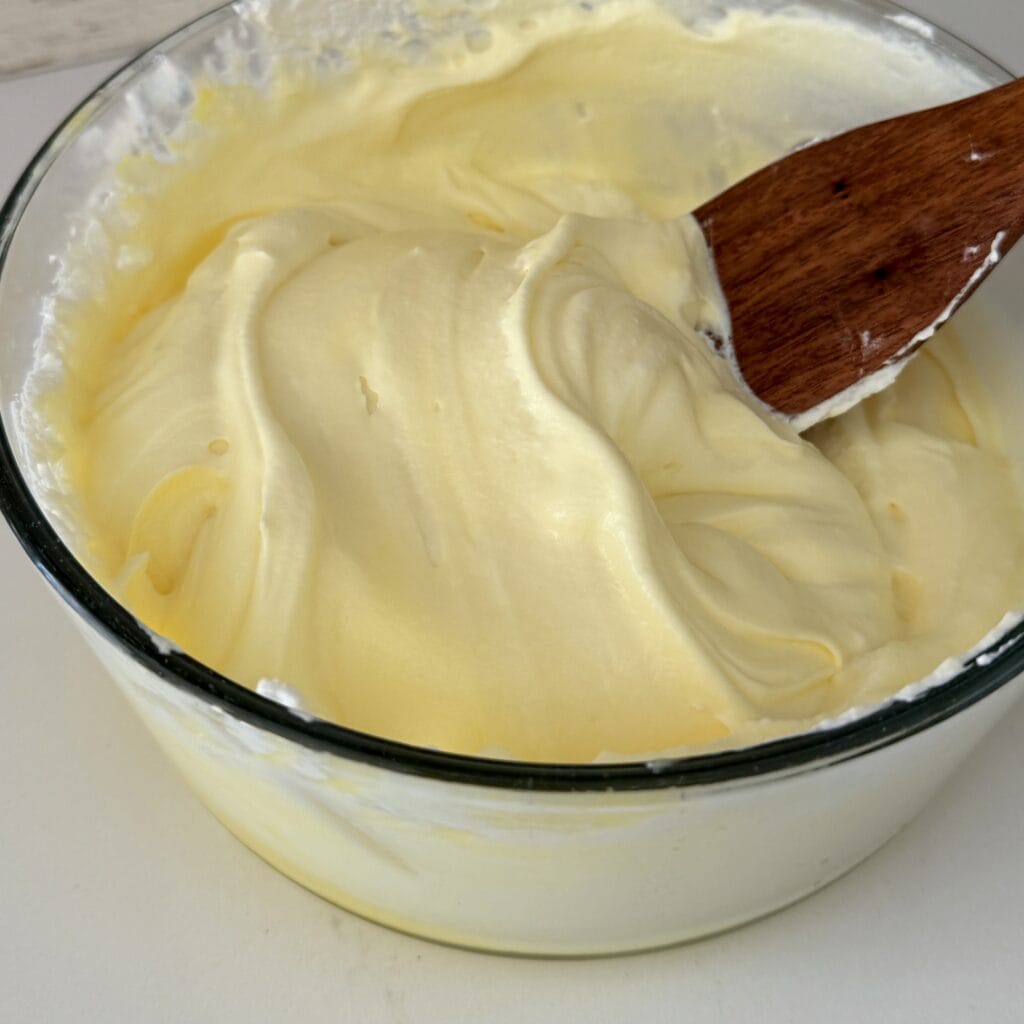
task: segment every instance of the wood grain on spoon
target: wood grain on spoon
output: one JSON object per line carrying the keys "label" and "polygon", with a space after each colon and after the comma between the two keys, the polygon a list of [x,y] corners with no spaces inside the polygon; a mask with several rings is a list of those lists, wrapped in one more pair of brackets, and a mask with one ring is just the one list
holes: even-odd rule
{"label": "wood grain on spoon", "polygon": [[867,126],[798,151],[746,179],[695,211],[712,251],[732,320],[732,343],[741,374],[753,393],[785,415],[795,417],[801,430],[819,418],[817,406],[917,348],[974,289],[1024,231],[1024,83],[1022,79],[965,100]]}

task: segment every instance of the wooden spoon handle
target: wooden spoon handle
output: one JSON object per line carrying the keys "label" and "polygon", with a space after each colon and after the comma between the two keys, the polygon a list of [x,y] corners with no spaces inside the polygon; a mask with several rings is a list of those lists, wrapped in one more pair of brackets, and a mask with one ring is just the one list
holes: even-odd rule
{"label": "wooden spoon handle", "polygon": [[796,417],[919,346],[970,294],[997,261],[1024,232],[1024,79],[952,104],[869,125],[795,153],[748,178],[695,211],[712,251],[730,309],[735,353],[743,377],[757,395],[783,413]]}

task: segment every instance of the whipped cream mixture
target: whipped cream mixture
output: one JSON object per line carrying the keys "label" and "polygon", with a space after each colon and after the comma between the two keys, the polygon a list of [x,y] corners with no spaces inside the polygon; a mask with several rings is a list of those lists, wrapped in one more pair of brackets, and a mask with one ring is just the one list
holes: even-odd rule
{"label": "whipped cream mixture", "polygon": [[983,84],[903,41],[809,14],[737,14],[691,31],[651,2],[581,7],[500,6],[475,30],[407,63],[391,49],[369,49],[342,78],[283,73],[272,89],[199,88],[194,114],[202,129],[171,162],[141,157],[124,165],[123,258],[101,299],[65,309],[67,381],[49,400],[91,570],[152,629],[246,686],[271,677],[294,687],[312,712],[358,730],[448,750],[567,762],[757,742],[885,697],[976,642],[1010,609],[1024,605],[1024,514],[989,405],[954,337],[945,329],[887,391],[802,437],[755,404],[698,332],[727,322],[701,235],[687,211],[740,177],[813,137],[974,91]]}

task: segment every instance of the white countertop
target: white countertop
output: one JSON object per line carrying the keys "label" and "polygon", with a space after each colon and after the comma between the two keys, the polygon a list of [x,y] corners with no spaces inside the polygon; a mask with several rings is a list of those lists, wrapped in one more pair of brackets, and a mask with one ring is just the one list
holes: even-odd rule
{"label": "white countertop", "polygon": [[131,52],[168,33],[178,26],[217,6],[218,0],[0,0],[0,77],[42,71]]}
{"label": "white countertop", "polygon": [[[1017,705],[922,816],[864,865],[804,903],[731,933],[657,954],[578,962],[529,961],[467,953],[401,936],[340,911],[277,874],[238,843],[193,798],[93,659],[8,531],[0,526],[0,780],[0,1022],[262,1022],[514,1022],[753,1021],[775,1024],[869,1022],[1015,1022],[1024,1021],[1024,705]],[[58,117],[114,66],[109,62],[0,83],[0,193],[6,190]],[[1024,72],[1024,2],[1010,0],[910,0],[912,7],[952,29],[1018,72]]]}

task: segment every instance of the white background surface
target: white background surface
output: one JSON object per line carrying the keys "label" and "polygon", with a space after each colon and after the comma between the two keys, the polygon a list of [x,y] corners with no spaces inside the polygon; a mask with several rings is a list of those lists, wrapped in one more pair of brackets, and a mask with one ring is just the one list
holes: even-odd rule
{"label": "white background surface", "polygon": [[82,63],[84,58],[97,60],[138,48],[172,30],[177,26],[217,6],[217,0],[0,0],[0,77]]}
{"label": "white background surface", "polygon": [[[500,958],[447,949],[395,934],[346,914],[297,887],[245,850],[191,797],[94,661],[6,530],[0,532],[0,1022],[240,1021],[505,1022],[757,1021],[762,1022],[1024,1022],[1024,706],[1018,705],[920,818],[863,866],[808,901],[738,931],[669,951],[600,961],[546,962]],[[60,115],[115,65],[107,63],[0,83],[0,192],[4,192]],[[914,7],[972,41],[1018,73],[1024,72],[1024,3],[1020,0],[912,0]]]}

